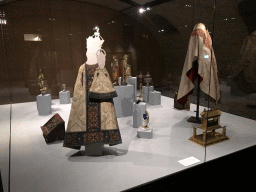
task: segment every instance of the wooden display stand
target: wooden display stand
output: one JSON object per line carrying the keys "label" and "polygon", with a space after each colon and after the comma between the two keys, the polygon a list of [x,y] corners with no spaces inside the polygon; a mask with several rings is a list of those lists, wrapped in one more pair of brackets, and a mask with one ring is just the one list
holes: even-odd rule
{"label": "wooden display stand", "polygon": [[[221,142],[229,139],[226,135],[226,126],[220,126],[219,123],[221,113],[219,109],[214,109],[216,110],[210,110],[208,111],[204,110],[201,114],[202,119],[201,120],[202,125],[198,128],[200,128],[204,130],[203,134],[197,135],[196,132],[196,127],[193,128],[193,136],[188,139],[202,146],[207,146]],[[220,129],[218,128],[222,128],[222,133],[215,132],[216,129]]]}

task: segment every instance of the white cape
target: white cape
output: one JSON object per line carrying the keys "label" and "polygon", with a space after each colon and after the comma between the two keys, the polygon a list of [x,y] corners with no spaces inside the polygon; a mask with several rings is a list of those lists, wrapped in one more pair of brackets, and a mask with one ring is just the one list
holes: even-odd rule
{"label": "white cape", "polygon": [[[217,66],[216,61],[212,47],[212,41],[208,31],[203,24],[199,24],[195,26],[195,27],[191,35],[188,47],[188,49],[184,65],[181,79],[177,98],[177,102],[181,104],[185,104],[188,96],[193,93],[194,86],[194,82],[198,75],[200,75],[200,87],[202,91],[211,97],[217,102],[220,97],[219,85],[217,73]],[[196,59],[198,64],[198,70],[195,64]]]}

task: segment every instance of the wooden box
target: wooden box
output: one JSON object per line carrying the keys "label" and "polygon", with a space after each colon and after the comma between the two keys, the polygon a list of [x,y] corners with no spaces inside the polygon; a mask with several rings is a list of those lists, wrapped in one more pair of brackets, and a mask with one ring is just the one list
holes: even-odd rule
{"label": "wooden box", "polygon": [[43,130],[43,135],[47,144],[52,142],[60,140],[64,140],[65,132],[65,123],[58,113],[56,113],[49,121],[42,126],[41,125],[42,132]]}

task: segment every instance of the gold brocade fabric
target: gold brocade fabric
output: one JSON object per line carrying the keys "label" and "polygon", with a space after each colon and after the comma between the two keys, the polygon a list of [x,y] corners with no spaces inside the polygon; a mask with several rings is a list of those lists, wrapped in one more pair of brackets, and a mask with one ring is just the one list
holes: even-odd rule
{"label": "gold brocade fabric", "polygon": [[[85,68],[85,64],[83,64],[79,69],[76,81],[74,90],[72,104],[69,119],[67,127],[67,132],[76,131],[85,131],[86,129],[86,93],[86,81]],[[83,79],[82,77],[83,75]]]}
{"label": "gold brocade fabric", "polygon": [[101,105],[101,129],[104,130],[111,130],[118,129],[118,124],[115,112],[115,108],[113,103],[111,102],[102,102]]}
{"label": "gold brocade fabric", "polygon": [[63,146],[66,147],[78,149],[83,145],[100,143],[101,144],[105,144],[114,145],[122,143],[121,137],[117,120],[114,106],[113,97],[117,96],[115,89],[114,89],[106,69],[99,69],[98,64],[92,65],[83,64],[79,69],[78,75],[76,80],[70,114],[66,132]]}
{"label": "gold brocade fabric", "polygon": [[108,72],[105,67],[104,69],[97,68],[94,74],[93,82],[92,83],[90,90],[90,92],[99,93],[106,93],[115,92],[115,90],[110,78]]}

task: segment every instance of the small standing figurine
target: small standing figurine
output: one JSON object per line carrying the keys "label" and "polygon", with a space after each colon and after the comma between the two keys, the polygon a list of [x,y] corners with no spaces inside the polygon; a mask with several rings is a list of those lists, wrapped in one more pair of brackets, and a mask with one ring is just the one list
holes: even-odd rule
{"label": "small standing figurine", "polygon": [[119,73],[119,68],[118,61],[116,55],[113,55],[113,62],[111,63],[112,71],[112,77],[114,86],[118,86],[119,84],[118,85]]}
{"label": "small standing figurine", "polygon": [[152,77],[151,79],[150,75],[148,71],[147,74],[144,78],[145,84],[146,82],[148,87],[150,85],[148,84],[152,82]]}
{"label": "small standing figurine", "polygon": [[120,69],[121,75],[120,73],[121,77],[121,85],[127,85],[127,75],[128,75],[130,74],[127,74],[128,68],[127,60],[128,56],[126,54],[125,56],[124,54],[123,59],[121,62],[121,71]]}
{"label": "small standing figurine", "polygon": [[66,84],[62,84],[62,91],[65,92],[66,90]]}
{"label": "small standing figurine", "polygon": [[38,79],[38,86],[39,84],[41,94],[44,95],[46,91],[46,87],[44,87],[44,76],[40,68]]}
{"label": "small standing figurine", "polygon": [[130,66],[127,62],[128,58],[128,55],[124,55],[124,58],[123,56],[125,63],[126,61],[126,78],[132,78],[131,71],[131,64]]}
{"label": "small standing figurine", "polygon": [[145,111],[144,115],[143,113],[143,117],[142,128],[144,129],[148,129],[149,128],[148,123],[149,125],[149,115],[147,111]]}

